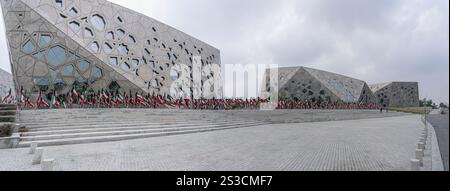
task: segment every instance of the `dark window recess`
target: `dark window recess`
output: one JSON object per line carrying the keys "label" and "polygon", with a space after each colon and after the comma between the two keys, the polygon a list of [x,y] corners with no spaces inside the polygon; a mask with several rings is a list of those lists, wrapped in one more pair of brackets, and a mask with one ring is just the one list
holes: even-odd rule
{"label": "dark window recess", "polygon": [[109,85],[108,88],[110,92],[116,92],[121,88],[120,86],[116,81],[112,81]]}

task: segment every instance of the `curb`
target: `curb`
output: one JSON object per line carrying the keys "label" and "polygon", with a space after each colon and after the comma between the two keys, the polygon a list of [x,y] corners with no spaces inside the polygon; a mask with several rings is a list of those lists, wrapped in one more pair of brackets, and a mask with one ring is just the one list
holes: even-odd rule
{"label": "curb", "polygon": [[436,133],[435,132],[435,128],[427,121],[422,116],[422,120],[426,127],[429,131],[429,139],[426,150],[426,159],[427,163],[424,167],[424,170],[429,171],[444,171],[444,167],[442,157],[437,139]]}
{"label": "curb", "polygon": [[442,159],[442,154],[441,156],[439,145],[437,139],[437,138],[434,127],[430,124],[427,122],[429,125],[431,140],[431,162],[432,162],[431,166],[432,166],[431,170],[434,171],[444,171],[444,167]]}

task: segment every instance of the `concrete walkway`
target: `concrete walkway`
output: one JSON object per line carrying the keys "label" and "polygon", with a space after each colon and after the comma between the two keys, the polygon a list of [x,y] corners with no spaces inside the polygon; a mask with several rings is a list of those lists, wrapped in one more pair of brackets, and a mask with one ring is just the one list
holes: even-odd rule
{"label": "concrete walkway", "polygon": [[426,117],[429,123],[433,126],[436,133],[436,135],[444,167],[444,170],[447,171],[449,170],[449,116],[448,114],[444,115],[438,114],[432,114]]}
{"label": "concrete walkway", "polygon": [[[96,170],[102,171],[119,170],[145,171],[162,170],[240,170],[313,171],[406,171],[410,169],[409,160],[414,157],[417,140],[420,135],[422,126],[420,116],[414,115],[374,119],[367,119],[344,121],[266,125],[244,128],[211,132],[150,138],[107,143],[99,143],[46,147],[44,152],[45,158],[55,158],[58,162],[57,166],[58,170],[81,170],[85,171]],[[15,170],[40,170],[40,166],[31,166],[32,156],[27,154],[29,148],[22,149],[0,150],[0,171]]]}

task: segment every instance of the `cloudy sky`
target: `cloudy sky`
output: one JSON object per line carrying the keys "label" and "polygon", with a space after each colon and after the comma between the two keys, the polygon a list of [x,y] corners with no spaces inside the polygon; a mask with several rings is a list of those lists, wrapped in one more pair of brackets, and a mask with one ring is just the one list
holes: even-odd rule
{"label": "cloudy sky", "polygon": [[[365,80],[370,84],[388,81],[418,81],[420,85],[421,97],[428,97],[440,102],[449,102],[449,0],[276,0],[130,0],[110,0],[116,3],[135,10],[175,27],[216,47],[221,50],[222,64],[277,64],[281,66],[306,66],[325,70],[346,75]],[[9,71],[10,69],[4,33],[0,33],[0,67]],[[2,24],[0,31],[4,31]]]}

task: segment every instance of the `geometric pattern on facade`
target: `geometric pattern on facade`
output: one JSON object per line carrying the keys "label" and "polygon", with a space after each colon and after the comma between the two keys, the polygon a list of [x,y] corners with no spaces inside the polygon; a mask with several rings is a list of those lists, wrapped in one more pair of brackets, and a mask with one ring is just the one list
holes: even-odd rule
{"label": "geometric pattern on facade", "polygon": [[[173,28],[148,17],[104,0],[0,0],[2,6],[14,80],[18,91],[22,87],[35,95],[41,91],[49,94],[53,89],[60,93],[67,93],[74,86],[81,89],[91,89],[95,91],[102,89],[114,91],[118,89],[125,91],[162,94],[169,94],[170,86],[182,72],[192,72],[193,56],[201,56],[202,66],[207,68],[214,64],[220,65],[220,51],[215,48]],[[190,71],[173,71],[172,67],[181,63],[189,66]],[[202,76],[202,82],[216,75],[212,72]]]}
{"label": "geometric pattern on facade", "polygon": [[385,107],[419,107],[419,88],[417,82],[390,82],[386,83],[369,85],[377,99],[377,103]]}
{"label": "geometric pattern on facade", "polygon": [[[345,76],[324,71],[303,67],[286,67],[282,68],[278,68],[279,82],[279,96],[282,97],[296,98],[300,100],[313,100],[320,99],[326,101],[352,103],[375,103],[376,100],[368,85],[363,81]],[[266,76],[266,87],[269,87],[269,80]]]}

